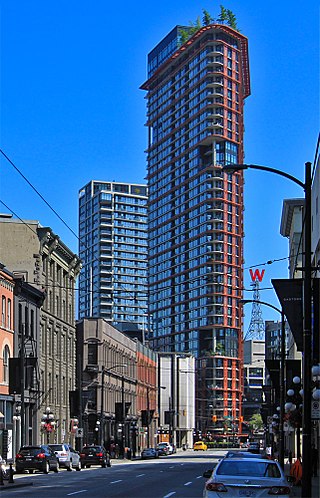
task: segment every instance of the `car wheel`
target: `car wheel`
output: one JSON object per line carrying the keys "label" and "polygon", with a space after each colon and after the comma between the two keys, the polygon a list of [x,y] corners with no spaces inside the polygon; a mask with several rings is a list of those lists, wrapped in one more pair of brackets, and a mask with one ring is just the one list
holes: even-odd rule
{"label": "car wheel", "polygon": [[34,472],[34,470],[33,469],[29,469],[28,473],[29,471],[29,474],[33,474]]}
{"label": "car wheel", "polygon": [[79,460],[78,464],[76,468],[76,471],[81,471],[81,467],[82,468],[80,460]]}
{"label": "car wheel", "polygon": [[49,463],[47,460],[44,465],[43,472],[46,474],[48,474],[50,469],[49,464]]}

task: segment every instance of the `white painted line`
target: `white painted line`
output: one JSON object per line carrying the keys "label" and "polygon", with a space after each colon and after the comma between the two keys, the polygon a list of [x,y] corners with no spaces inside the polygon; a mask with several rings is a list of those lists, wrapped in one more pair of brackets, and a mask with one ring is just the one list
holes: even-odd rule
{"label": "white painted line", "polygon": [[173,495],[177,493],[176,492],[172,492],[168,494],[163,497],[164,498],[168,498]]}
{"label": "white painted line", "polygon": [[135,477],[141,477],[145,475],[146,474],[140,474]]}
{"label": "white painted line", "polygon": [[201,476],[197,476],[196,479],[199,479],[203,477],[204,476],[199,475]]}
{"label": "white painted line", "polygon": [[174,466],[170,466],[169,468],[174,468]]}
{"label": "white painted line", "polygon": [[184,486],[187,486],[193,483],[190,481],[186,483],[185,482]]}
{"label": "white painted line", "polygon": [[122,482],[122,479],[120,480],[113,481],[109,484],[113,484],[117,483]]}
{"label": "white painted line", "polygon": [[77,494],[85,492],[87,492],[87,490],[82,490],[80,491],[74,492],[67,494],[67,496],[71,496]]}

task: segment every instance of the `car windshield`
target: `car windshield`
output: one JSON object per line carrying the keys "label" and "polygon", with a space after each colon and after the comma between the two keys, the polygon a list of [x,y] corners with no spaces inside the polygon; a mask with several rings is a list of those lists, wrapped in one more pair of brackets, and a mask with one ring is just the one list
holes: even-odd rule
{"label": "car windshield", "polygon": [[159,442],[158,447],[166,447],[169,445],[166,443],[160,443]]}
{"label": "car windshield", "polygon": [[262,477],[267,477],[280,478],[281,474],[277,465],[274,463],[250,461],[241,461],[239,460],[235,461],[231,459],[229,461],[225,460],[221,463],[217,469],[216,474],[223,475],[241,476]]}
{"label": "car windshield", "polygon": [[52,450],[55,451],[64,451],[64,449],[63,445],[59,444],[51,444],[49,445]]}

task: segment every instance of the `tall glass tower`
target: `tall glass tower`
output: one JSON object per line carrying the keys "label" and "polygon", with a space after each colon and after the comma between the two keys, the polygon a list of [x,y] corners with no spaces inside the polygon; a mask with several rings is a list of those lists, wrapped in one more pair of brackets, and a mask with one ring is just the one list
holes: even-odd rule
{"label": "tall glass tower", "polygon": [[79,318],[94,317],[102,317],[114,325],[126,323],[133,323],[141,330],[145,330],[147,325],[147,185],[111,182],[91,181],[79,191],[79,254],[83,264],[79,282]]}
{"label": "tall glass tower", "polygon": [[242,365],[243,361],[242,338],[242,313],[239,306],[243,287],[243,174],[226,175],[221,168],[225,164],[243,162],[243,116],[244,100],[250,93],[250,86],[247,38],[227,25],[213,24],[201,28],[182,44],[181,34],[189,28],[176,27],[148,54],[148,79],[142,86],[147,95],[149,218],[149,274],[150,312],[152,323],[150,339],[155,349],[162,351],[190,352],[197,357],[197,429],[218,432],[241,430]]}

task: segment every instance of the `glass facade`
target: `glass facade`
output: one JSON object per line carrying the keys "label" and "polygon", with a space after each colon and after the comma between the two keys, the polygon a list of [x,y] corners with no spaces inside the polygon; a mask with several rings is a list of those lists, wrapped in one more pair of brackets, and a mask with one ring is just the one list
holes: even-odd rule
{"label": "glass facade", "polygon": [[[214,25],[203,28],[179,48],[177,27],[168,34],[149,55],[149,79],[141,87],[147,91],[147,125],[149,129],[148,158],[149,216],[149,283],[150,299],[149,310],[153,326],[149,338],[155,349],[164,351],[189,352],[198,357],[198,368],[206,372],[198,376],[198,398],[206,401],[198,406],[198,421],[202,429],[209,426],[211,409],[220,418],[227,416],[239,419],[240,401],[242,385],[241,376],[242,349],[241,345],[242,319],[239,308],[243,285],[242,267],[243,261],[243,173],[231,175],[223,173],[221,167],[226,164],[243,162],[243,112],[244,98],[250,93],[248,75],[246,37],[226,26]],[[150,64],[160,52],[168,57],[153,65],[157,73],[150,71]],[[175,52],[170,51],[176,42]]]}
{"label": "glass facade", "polygon": [[94,317],[101,317],[115,325],[125,322],[136,324],[140,330],[146,329],[147,303],[147,187],[143,185],[92,181],[79,191],[79,253],[83,263],[79,281],[79,318]]}

